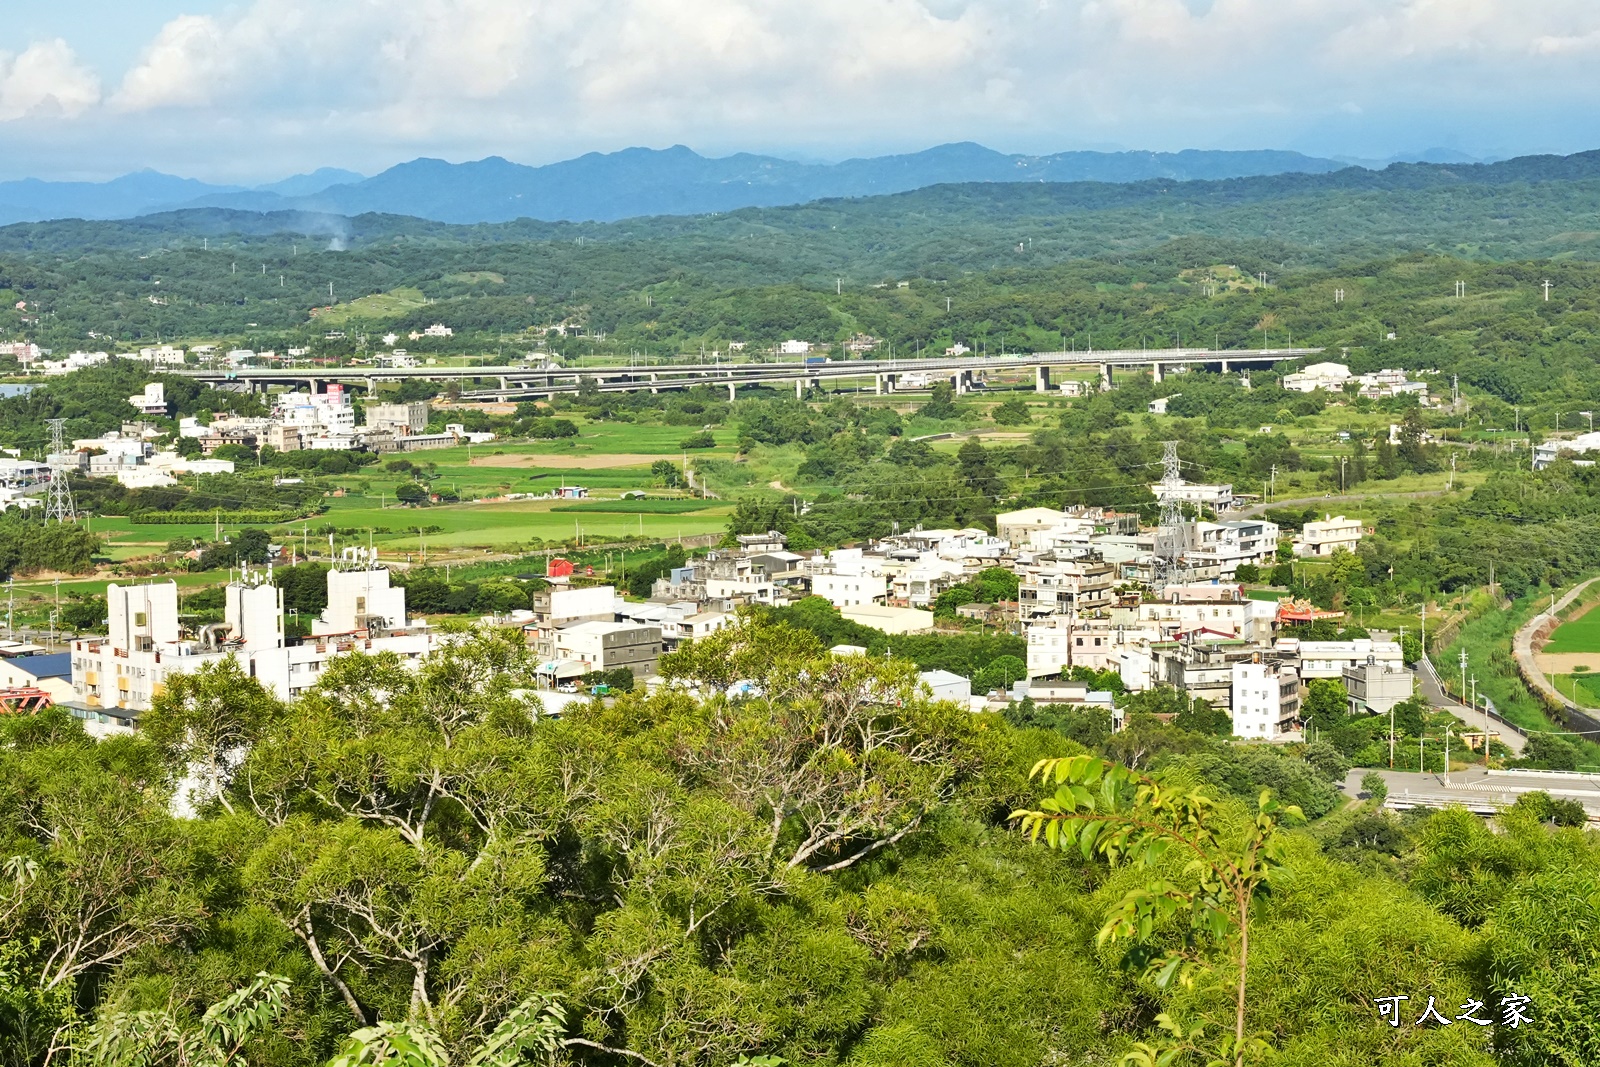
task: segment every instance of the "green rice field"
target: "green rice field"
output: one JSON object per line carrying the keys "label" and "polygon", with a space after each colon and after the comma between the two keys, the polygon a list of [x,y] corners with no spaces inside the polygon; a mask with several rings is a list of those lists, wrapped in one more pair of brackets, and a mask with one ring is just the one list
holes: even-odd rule
{"label": "green rice field", "polygon": [[1543,651],[1547,653],[1583,653],[1600,652],[1600,611],[1592,610],[1563,624],[1555,630]]}

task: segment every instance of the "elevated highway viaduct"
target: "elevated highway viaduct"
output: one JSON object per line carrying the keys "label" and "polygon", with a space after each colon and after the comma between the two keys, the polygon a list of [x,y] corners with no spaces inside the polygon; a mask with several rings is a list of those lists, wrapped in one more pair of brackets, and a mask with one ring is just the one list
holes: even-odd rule
{"label": "elevated highway viaduct", "polygon": [[264,389],[268,386],[309,384],[314,391],[323,383],[336,382],[367,386],[411,380],[462,382],[462,400],[513,400],[576,393],[582,379],[588,379],[602,392],[679,389],[702,385],[725,385],[732,399],[740,386],[793,384],[797,396],[826,381],[871,380],[877,393],[893,392],[909,380],[949,380],[958,394],[965,394],[979,374],[1033,372],[1037,393],[1050,391],[1053,371],[1096,373],[1101,389],[1110,387],[1115,370],[1146,368],[1157,383],[1178,368],[1214,367],[1223,371],[1270,367],[1276,363],[1321,354],[1319,347],[1250,350],[1173,349],[951,356],[916,359],[875,359],[805,362],[691,363],[573,367],[494,366],[393,368],[360,366],[220,369],[188,368],[172,372],[221,387]]}

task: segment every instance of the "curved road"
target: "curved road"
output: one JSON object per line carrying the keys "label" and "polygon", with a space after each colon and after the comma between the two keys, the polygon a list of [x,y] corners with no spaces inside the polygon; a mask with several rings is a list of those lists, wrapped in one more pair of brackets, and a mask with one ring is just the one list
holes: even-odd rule
{"label": "curved road", "polygon": [[1538,666],[1533,644],[1536,635],[1546,623],[1558,621],[1559,614],[1593,584],[1600,581],[1598,576],[1581,583],[1557,600],[1552,608],[1535,616],[1516,632],[1513,643],[1513,653],[1524,680],[1543,696],[1555,699],[1561,706],[1592,721],[1594,716],[1554,688]]}

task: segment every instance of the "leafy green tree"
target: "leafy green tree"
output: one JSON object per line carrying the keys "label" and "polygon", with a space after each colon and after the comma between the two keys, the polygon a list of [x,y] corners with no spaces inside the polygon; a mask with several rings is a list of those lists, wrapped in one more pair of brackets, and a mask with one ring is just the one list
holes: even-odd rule
{"label": "leafy green tree", "polygon": [[261,972],[251,984],[208,1007],[197,1023],[172,1009],[106,1013],[95,1020],[77,1046],[78,1055],[93,1067],[230,1067],[240,1061],[247,1045],[271,1028],[284,1013],[290,990],[289,978]]}
{"label": "leafy green tree", "polygon": [[80,631],[97,631],[106,625],[108,608],[105,596],[87,596],[80,598],[76,597],[62,607],[60,620],[63,626]]}
{"label": "leafy green tree", "polygon": [[954,388],[952,383],[941,381],[933,384],[929,401],[919,408],[917,413],[922,417],[935,420],[949,420],[958,417],[959,411],[954,402]]}
{"label": "leafy green tree", "polygon": [[1032,415],[1027,402],[1019,397],[1008,397],[991,412],[991,417],[996,424],[1010,426],[1029,425],[1032,421]]}
{"label": "leafy green tree", "polygon": [[[1137,1044],[1129,1062],[1153,1066],[1173,1062],[1182,1052],[1196,1052],[1238,1067],[1271,1053],[1266,1038],[1247,1031],[1247,989],[1251,913],[1257,896],[1285,858],[1280,824],[1304,819],[1298,808],[1278,805],[1268,790],[1260,793],[1256,814],[1238,835],[1228,834],[1217,817],[1214,802],[1202,792],[1182,792],[1123,766],[1087,756],[1040,760],[1029,776],[1057,788],[1037,809],[1019,809],[1010,814],[1022,832],[1055,848],[1104,856],[1110,863],[1132,862],[1153,872],[1110,910],[1097,938],[1100,944],[1125,940],[1134,946],[1128,958],[1159,986],[1211,976],[1220,963],[1232,963],[1235,1013],[1233,1032],[1212,1039],[1202,1027],[1189,1028],[1167,1015],[1160,1020],[1172,1038],[1160,1045]],[[1190,860],[1185,871],[1199,876],[1193,887],[1180,886],[1155,872],[1170,849]],[[1193,936],[1180,947],[1167,947],[1155,937],[1159,926],[1186,918]]]}
{"label": "leafy green tree", "polygon": [[198,781],[184,800],[197,809],[214,800],[230,812],[234,811],[228,789],[251,748],[283,710],[281,703],[254,677],[245,675],[237,657],[229,656],[219,661],[202,665],[197,672],[171,674],[140,723],[142,735],[160,750],[175,781],[192,774]]}
{"label": "leafy green tree", "polygon": [[1001,656],[992,661],[972,677],[974,692],[985,693],[997,690],[1008,689],[1012,683],[1025,679],[1027,675],[1027,665],[1022,659],[1012,656]]}
{"label": "leafy green tree", "polygon": [[968,438],[957,451],[956,458],[962,479],[973,492],[985,498],[993,498],[1001,491],[1002,484],[992,467],[987,449],[975,438]]}
{"label": "leafy green tree", "polygon": [[1388,788],[1386,779],[1376,771],[1370,771],[1362,776],[1360,788],[1362,792],[1379,805],[1387,798]]}

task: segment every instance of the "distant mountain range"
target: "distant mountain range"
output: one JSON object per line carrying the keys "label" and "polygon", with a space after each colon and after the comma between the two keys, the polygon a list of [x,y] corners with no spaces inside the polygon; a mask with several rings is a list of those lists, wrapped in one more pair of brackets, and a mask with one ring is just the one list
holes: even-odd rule
{"label": "distant mountain range", "polygon": [[803,203],[825,198],[867,196],[909,191],[939,184],[979,182],[1134,182],[1152,179],[1183,181],[1336,171],[1351,164],[1287,151],[1073,152],[1036,156],[1002,154],[973,143],[959,143],[912,154],[848,160],[837,164],[808,164],[749,154],[710,159],[682,146],[661,150],[634,148],[531,168],[496,157],[458,164],[423,157],[368,178],[348,171],[325,169],[256,188],[217,186],[145,170],[103,183],[24,181],[0,183],[0,225],[62,218],[119,219],[194,207],[255,211],[306,211],[350,216],[371,212],[412,216],[447,223],[501,222],[524,218],[558,221],[610,221],[646,215],[688,215]]}

